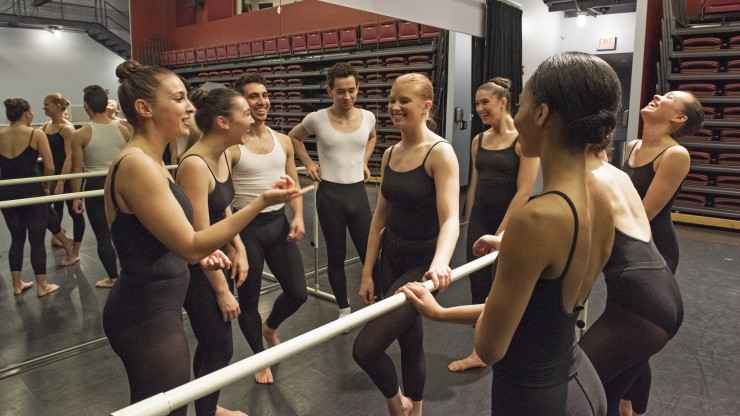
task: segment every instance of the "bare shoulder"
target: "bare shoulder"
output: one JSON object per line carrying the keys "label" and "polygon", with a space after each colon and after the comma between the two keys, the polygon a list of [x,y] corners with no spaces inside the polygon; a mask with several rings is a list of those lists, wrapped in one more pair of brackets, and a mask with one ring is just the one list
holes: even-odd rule
{"label": "bare shoulder", "polygon": [[286,134],[274,131],[275,136],[276,136],[278,141],[283,148],[286,153],[291,152],[293,150],[291,138],[287,135]]}

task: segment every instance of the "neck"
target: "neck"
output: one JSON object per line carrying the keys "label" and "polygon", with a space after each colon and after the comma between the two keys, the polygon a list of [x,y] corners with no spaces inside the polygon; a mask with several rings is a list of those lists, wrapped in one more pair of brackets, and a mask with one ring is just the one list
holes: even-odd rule
{"label": "neck", "polygon": [[57,114],[50,116],[51,122],[56,125],[60,125],[65,124],[66,121],[61,113],[59,114]]}
{"label": "neck", "polygon": [[669,127],[661,124],[648,122],[643,119],[642,139],[644,142],[651,143],[659,142],[666,139],[672,140]]}
{"label": "neck", "polygon": [[31,123],[26,122],[24,119],[20,119],[10,123],[9,127],[15,128],[24,127],[29,127],[29,124]]}
{"label": "neck", "polygon": [[349,109],[340,109],[337,105],[333,105],[327,109],[336,116],[341,117],[345,117],[349,116],[354,109],[354,107],[350,107]]}
{"label": "neck", "polygon": [[100,124],[110,124],[112,120],[109,119],[105,114],[106,113],[94,113],[90,115],[90,121]]}
{"label": "neck", "polygon": [[499,120],[493,123],[491,126],[493,133],[497,134],[502,134],[510,132],[516,130],[514,124],[513,119],[509,113],[505,113],[505,115]]}
{"label": "neck", "polygon": [[249,131],[247,134],[248,136],[258,138],[262,136],[262,134],[268,133],[268,129],[266,125],[264,120],[255,120],[255,123],[251,126]]}
{"label": "neck", "polygon": [[425,141],[427,135],[428,129],[425,124],[421,124],[400,129],[403,142],[410,144],[417,144]]}
{"label": "neck", "polygon": [[583,184],[586,171],[586,158],[583,151],[571,151],[561,138],[547,137],[543,137],[540,158],[542,168],[543,186],[542,192],[557,190],[567,192],[567,189],[575,184]]}
{"label": "neck", "polygon": [[221,132],[210,132],[209,134],[204,136],[198,141],[194,147],[193,151],[203,157],[208,161],[211,162],[214,167],[217,167],[218,161],[225,150],[229,147],[227,143],[228,137]]}

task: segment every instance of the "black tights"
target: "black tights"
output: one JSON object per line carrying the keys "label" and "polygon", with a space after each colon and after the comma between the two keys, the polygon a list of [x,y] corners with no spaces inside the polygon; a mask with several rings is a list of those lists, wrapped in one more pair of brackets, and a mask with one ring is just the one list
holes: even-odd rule
{"label": "black tights", "polygon": [[42,275],[46,274],[46,250],[44,244],[48,211],[46,204],[34,205],[2,209],[2,213],[5,219],[9,231],[11,235],[11,243],[8,256],[10,271],[15,272],[22,271],[25,242],[27,233],[31,251],[31,264],[35,275]]}
{"label": "black tights", "polygon": [[[190,265],[190,281],[184,303],[184,307],[187,312],[192,329],[198,342],[195,351],[193,361],[193,375],[198,378],[223,368],[229,364],[233,354],[233,342],[231,324],[230,320],[224,323],[214,290],[199,265]],[[217,407],[220,391],[216,391],[195,401],[196,415],[214,415]],[[233,285],[233,281],[228,279],[230,290]]]}
{"label": "black tights", "polygon": [[[412,304],[406,304],[401,307],[385,314],[367,323],[360,332],[355,340],[353,348],[353,358],[370,377],[376,386],[387,399],[392,398],[398,393],[399,385],[395,367],[393,361],[385,352],[394,340],[398,340],[401,352],[401,361],[403,384],[403,394],[415,401],[421,401],[423,396],[426,372],[426,364],[423,343],[423,326],[421,316]],[[375,278],[376,292],[379,298],[393,295],[397,289],[411,281],[419,281],[428,268],[434,254],[436,239],[427,241],[417,242],[403,241],[386,228],[383,239],[383,252],[389,255],[381,255],[379,275]]]}
{"label": "black tights", "polygon": [[[63,218],[64,206],[65,201],[59,201],[49,205],[49,211],[48,216],[47,229],[54,235],[58,234],[62,230],[61,223]],[[72,219],[73,223],[73,240],[78,243],[83,241],[85,227],[84,215],[75,213],[72,207],[72,199],[66,201],[68,212]],[[64,185],[64,193],[71,193],[71,186],[69,181],[66,181]],[[53,190],[57,182],[53,182],[51,185]]]}
{"label": "black tights", "polygon": [[363,182],[351,184],[338,184],[322,180],[317,191],[316,202],[317,213],[326,244],[328,261],[327,270],[328,279],[339,308],[342,309],[350,306],[347,295],[347,285],[344,264],[346,257],[346,229],[348,231],[362,263],[364,264],[367,247],[367,242],[372,216],[369,203]]}
{"label": "black tights", "polygon": [[241,231],[240,236],[246,248],[249,266],[247,279],[238,290],[241,313],[238,319],[240,328],[252,350],[256,354],[265,350],[262,337],[262,321],[258,310],[263,269],[265,261],[281,286],[282,292],[275,301],[266,322],[270,328],[275,329],[286,319],[296,312],[307,299],[307,292],[302,257],[297,245],[286,240],[290,227],[283,209],[272,212],[261,213]]}
{"label": "black tights", "polygon": [[[94,197],[92,198],[85,198],[85,209],[97,243],[97,253],[109,278],[113,279],[117,278],[119,274],[117,264],[117,254],[111,240],[111,232],[106,217],[103,197]],[[84,191],[103,189],[105,177],[88,179],[85,183]]]}
{"label": "black tights", "polygon": [[670,338],[669,334],[659,326],[623,308],[607,304],[605,311],[580,339],[579,344],[595,368],[603,384],[607,399],[607,416],[619,416],[619,402],[623,398],[634,382],[647,366],[650,357],[660,351]]}

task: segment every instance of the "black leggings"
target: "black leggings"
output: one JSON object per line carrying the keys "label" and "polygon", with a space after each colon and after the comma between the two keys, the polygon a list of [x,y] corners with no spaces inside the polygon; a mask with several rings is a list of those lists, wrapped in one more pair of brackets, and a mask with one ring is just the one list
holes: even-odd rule
{"label": "black leggings", "polygon": [[[415,401],[421,401],[423,397],[426,373],[426,364],[423,343],[423,328],[422,317],[413,305],[407,303],[401,307],[372,320],[363,327],[355,340],[353,348],[353,358],[370,377],[376,386],[386,398],[392,398],[398,393],[399,385],[395,367],[393,361],[385,352],[394,340],[398,340],[401,352],[401,361],[403,385],[403,394]],[[379,299],[393,295],[397,289],[411,281],[420,281],[423,275],[427,271],[435,252],[436,239],[412,242],[400,239],[386,228],[383,237],[383,252],[380,259],[380,269],[378,275],[374,277],[376,293]]]}
{"label": "black leggings", "polygon": [[[49,205],[49,212],[47,225],[47,229],[54,235],[58,234],[62,230],[61,225],[63,214],[65,201],[59,201]],[[75,213],[72,207],[72,199],[67,199],[66,203],[68,210],[73,222],[73,240],[78,243],[83,241],[85,227],[84,215]],[[66,181],[64,185],[64,193],[71,193],[71,186],[69,181]],[[56,181],[51,184],[53,190],[56,185]]]}
{"label": "black leggings", "polygon": [[[193,265],[189,267],[190,273],[190,279],[184,303],[184,307],[188,314],[189,320],[198,343],[195,350],[193,361],[193,375],[198,378],[225,367],[229,364],[233,354],[233,343],[231,321],[223,322],[222,314],[217,302],[216,295],[210,283],[199,265]],[[216,391],[195,401],[196,415],[214,415],[217,407],[220,391]],[[228,279],[229,286],[233,291],[233,281]]]}
{"label": "black leggings", "polygon": [[11,235],[11,244],[9,250],[8,259],[11,272],[21,272],[24,258],[24,250],[27,233],[31,251],[31,264],[35,275],[42,275],[46,274],[46,250],[44,244],[44,239],[46,231],[47,216],[48,210],[46,204],[33,205],[2,209],[2,213],[4,217],[9,231]]}
{"label": "black leggings", "polygon": [[346,257],[346,229],[347,229],[361,261],[364,264],[367,247],[367,242],[372,215],[364,183],[340,184],[326,181],[322,181],[317,189],[316,202],[317,213],[327,248],[327,273],[329,282],[340,309],[349,307],[345,269],[344,264]]}
{"label": "black leggings", "polygon": [[276,299],[266,322],[270,328],[277,329],[282,322],[296,312],[307,299],[307,291],[302,257],[297,245],[286,240],[290,227],[283,208],[277,211],[261,213],[241,231],[240,236],[246,248],[249,266],[247,279],[238,290],[241,313],[238,319],[240,328],[252,350],[256,354],[265,350],[262,337],[262,320],[258,310],[263,269],[265,261],[282,288],[282,292]]}
{"label": "black leggings", "polygon": [[[111,240],[111,232],[105,214],[104,198],[102,197],[85,198],[85,209],[91,226],[97,242],[97,253],[109,278],[113,279],[117,278],[119,274],[117,264],[117,254]],[[85,181],[84,191],[103,189],[105,177],[100,178],[92,178]]]}
{"label": "black leggings", "polygon": [[[188,382],[190,378],[190,359],[188,341],[181,319],[181,311],[188,285],[188,270],[170,278],[155,279],[151,276],[123,275],[111,289],[103,313],[103,328],[112,348],[121,359],[126,369],[130,390],[130,402],[135,403],[159,393],[173,389]],[[182,416],[187,415],[187,406],[171,411],[171,415]]]}

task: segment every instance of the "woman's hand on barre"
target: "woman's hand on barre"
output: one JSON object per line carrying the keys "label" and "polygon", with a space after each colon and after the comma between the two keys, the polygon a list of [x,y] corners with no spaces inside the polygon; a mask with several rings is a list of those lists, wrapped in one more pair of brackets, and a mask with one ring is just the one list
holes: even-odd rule
{"label": "woman's hand on barre", "polygon": [[72,202],[72,210],[77,214],[81,214],[85,211],[84,210],[81,198],[74,198]]}
{"label": "woman's hand on barre", "polygon": [[502,237],[494,235],[484,235],[475,242],[473,246],[472,251],[475,256],[481,257],[490,253],[494,251],[499,250]]}
{"label": "woman's hand on barre", "polygon": [[430,319],[439,319],[439,316],[444,312],[444,308],[439,305],[430,291],[425,287],[423,283],[417,282],[410,282],[398,289],[396,293],[404,293],[408,299],[421,314]]}
{"label": "woman's hand on barre", "polygon": [[422,279],[422,282],[429,280],[433,282],[435,287],[441,292],[445,291],[449,285],[451,278],[452,271],[450,267],[446,265],[442,266],[432,264],[429,269],[424,275]]}

